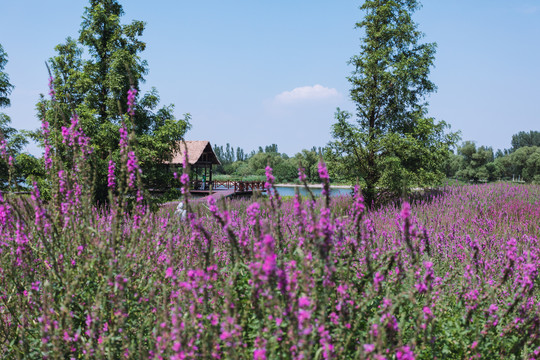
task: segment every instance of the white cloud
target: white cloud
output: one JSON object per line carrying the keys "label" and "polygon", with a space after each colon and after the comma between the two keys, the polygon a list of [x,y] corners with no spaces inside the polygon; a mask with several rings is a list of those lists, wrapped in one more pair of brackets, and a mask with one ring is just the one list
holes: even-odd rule
{"label": "white cloud", "polygon": [[309,86],[297,87],[290,91],[285,91],[275,96],[274,100],[279,103],[285,104],[289,104],[306,101],[317,100],[322,100],[339,98],[340,96],[339,92],[334,88],[330,88],[317,84],[313,86]]}

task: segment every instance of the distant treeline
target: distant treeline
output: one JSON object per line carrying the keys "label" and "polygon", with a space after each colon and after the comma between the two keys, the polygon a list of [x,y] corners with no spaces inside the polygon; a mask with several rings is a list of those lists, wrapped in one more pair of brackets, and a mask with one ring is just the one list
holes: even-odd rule
{"label": "distant treeline", "polygon": [[511,148],[494,152],[492,147],[482,146],[477,147],[475,143],[470,141],[463,142],[457,149],[457,154],[451,154],[445,165],[445,172],[448,177],[473,182],[484,182],[500,180],[509,180],[540,183],[540,132],[536,131],[522,132],[512,135]]}
{"label": "distant treeline", "polygon": [[[512,135],[511,148],[494,151],[492,147],[484,146],[478,146],[472,141],[465,141],[458,147],[456,152],[449,153],[448,159],[443,165],[446,176],[468,182],[487,182],[501,180],[508,180],[540,183],[540,131],[522,132]],[[317,164],[321,156],[325,159],[326,147],[314,147],[309,150],[305,149],[291,157],[278,151],[278,145],[273,144],[259,148],[248,153],[241,148],[232,146],[228,143],[224,146],[214,145],[214,150],[223,165],[216,167],[216,173],[235,177],[264,176],[266,166],[270,165],[273,169],[274,174],[279,182],[294,182],[298,177],[298,168],[300,164],[304,169],[309,182],[318,182]],[[335,178],[333,180],[341,181],[343,179]]]}
{"label": "distant treeline", "polygon": [[248,153],[239,147],[235,148],[228,143],[224,146],[214,145],[213,148],[221,163],[221,166],[217,166],[215,170],[216,174],[230,175],[234,177],[261,176],[265,176],[265,169],[268,164],[273,168],[273,174],[278,182],[290,182],[295,181],[298,177],[298,168],[301,166],[304,170],[307,180],[311,182],[319,181],[318,176],[317,167],[323,148],[314,147],[309,150],[305,149],[298,153],[293,157],[289,157],[287,154],[278,152],[278,144],[272,144],[264,147],[260,146],[258,150],[254,150]]}

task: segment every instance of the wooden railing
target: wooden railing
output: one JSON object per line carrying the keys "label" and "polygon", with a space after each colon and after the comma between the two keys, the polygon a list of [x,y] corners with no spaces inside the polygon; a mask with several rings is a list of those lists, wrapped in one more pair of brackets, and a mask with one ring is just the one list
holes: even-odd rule
{"label": "wooden railing", "polygon": [[237,181],[239,182],[234,182],[234,188],[235,192],[242,192],[260,190],[258,191],[264,192],[265,190],[264,186],[264,182],[257,181],[253,181],[249,182]]}
{"label": "wooden railing", "polygon": [[209,190],[211,185],[213,190],[225,190],[234,189],[235,192],[246,192],[258,190],[264,193],[265,189],[264,186],[264,182],[258,181],[229,181],[231,180],[223,181],[214,181],[205,183],[205,189],[203,189],[203,182],[199,180],[195,180],[191,182],[191,188],[195,190]]}

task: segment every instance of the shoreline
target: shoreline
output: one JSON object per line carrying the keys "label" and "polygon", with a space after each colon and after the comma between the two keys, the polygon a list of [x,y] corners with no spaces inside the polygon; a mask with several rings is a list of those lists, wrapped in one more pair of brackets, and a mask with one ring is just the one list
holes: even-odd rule
{"label": "shoreline", "polygon": [[[284,183],[286,184],[276,184],[273,186],[278,187],[291,187],[295,188],[300,187],[305,187],[305,185],[301,184],[290,184]],[[354,189],[354,186],[346,185],[330,185],[330,188],[341,189]],[[310,188],[321,188],[324,186],[321,184],[308,184],[309,189]]]}

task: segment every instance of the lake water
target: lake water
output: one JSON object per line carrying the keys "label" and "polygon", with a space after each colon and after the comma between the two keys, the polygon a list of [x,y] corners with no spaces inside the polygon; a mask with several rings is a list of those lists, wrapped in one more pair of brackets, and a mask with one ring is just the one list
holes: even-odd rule
{"label": "lake water", "polygon": [[[309,196],[308,192],[304,186],[299,187],[287,186],[275,186],[276,189],[281,196],[294,196],[296,192],[295,188],[299,190],[300,195],[305,196]],[[351,195],[353,191],[353,188],[330,188],[330,196]],[[316,197],[320,196],[323,188],[318,188],[310,187],[311,190]]]}

